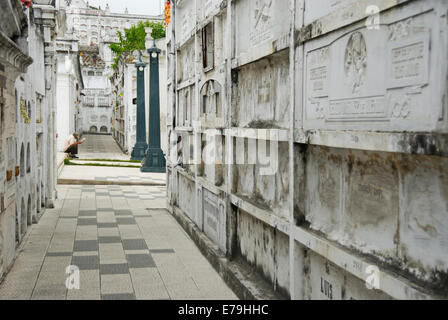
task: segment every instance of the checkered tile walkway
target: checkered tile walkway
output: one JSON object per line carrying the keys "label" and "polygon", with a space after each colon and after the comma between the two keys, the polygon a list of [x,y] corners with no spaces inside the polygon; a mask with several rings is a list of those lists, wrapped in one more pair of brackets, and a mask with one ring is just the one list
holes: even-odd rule
{"label": "checkered tile walkway", "polygon": [[[58,186],[59,197],[55,209],[47,210],[37,225],[32,226],[31,231],[12,269],[0,287],[0,299],[114,299],[236,299],[236,297],[202,255],[192,241],[165,208],[166,201],[164,187],[124,186],[83,186]],[[79,277],[72,273],[70,267],[79,270]],[[79,278],[79,289],[76,288],[77,280]]]}
{"label": "checkered tile walkway", "polygon": [[152,182],[160,184],[162,184],[166,182],[166,178],[160,178],[148,176],[139,176],[135,175],[123,176],[116,176],[108,175],[110,176],[103,175],[105,176],[95,176],[94,179],[98,181],[108,181],[129,182],[145,182],[149,183]]}
{"label": "checkered tile walkway", "polygon": [[62,172],[58,178],[64,180],[74,180],[82,182],[85,181],[92,181],[99,184],[100,181],[123,183],[136,183],[152,185],[166,185],[166,174],[162,173],[142,173],[139,168],[126,168],[106,167],[84,166],[65,166],[62,171]]}
{"label": "checkered tile walkway", "polygon": [[130,157],[122,152],[120,148],[111,135],[98,135],[84,134],[83,137],[87,140],[79,146],[79,158],[91,159],[98,158],[105,159],[128,160]]}

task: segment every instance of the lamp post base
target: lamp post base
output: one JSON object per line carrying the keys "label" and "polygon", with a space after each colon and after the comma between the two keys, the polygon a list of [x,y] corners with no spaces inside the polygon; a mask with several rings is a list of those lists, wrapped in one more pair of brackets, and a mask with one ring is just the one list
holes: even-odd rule
{"label": "lamp post base", "polygon": [[146,152],[147,148],[147,144],[145,143],[136,143],[131,154],[131,160],[137,160],[142,161],[145,157]]}
{"label": "lamp post base", "polygon": [[161,148],[148,148],[146,152],[146,156],[143,161],[142,160],[143,165],[140,169],[141,172],[145,172],[164,173],[166,172],[166,161],[162,151]]}

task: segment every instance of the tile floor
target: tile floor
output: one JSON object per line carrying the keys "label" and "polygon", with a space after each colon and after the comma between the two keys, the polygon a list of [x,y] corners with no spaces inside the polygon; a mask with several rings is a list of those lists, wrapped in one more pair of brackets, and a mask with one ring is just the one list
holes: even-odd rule
{"label": "tile floor", "polygon": [[[58,185],[59,198],[54,209],[47,209],[38,224],[32,226],[28,237],[12,269],[0,287],[0,299],[127,299],[238,299],[203,256],[193,242],[165,208],[165,188],[156,186],[71,186]],[[79,271],[79,289],[73,288],[67,289],[66,282],[74,286],[76,271],[73,274],[71,267]]]}

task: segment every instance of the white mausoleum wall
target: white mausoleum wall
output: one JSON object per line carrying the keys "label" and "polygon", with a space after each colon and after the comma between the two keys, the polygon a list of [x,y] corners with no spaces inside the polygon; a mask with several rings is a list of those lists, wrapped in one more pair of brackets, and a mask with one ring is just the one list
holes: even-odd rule
{"label": "white mausoleum wall", "polygon": [[[446,75],[447,71],[446,2],[414,0],[373,4],[369,1],[317,1],[307,0],[271,1],[243,0],[229,3],[216,0],[190,0],[174,4],[174,17],[168,33],[167,86],[167,137],[172,146],[168,151],[168,195],[171,208],[186,215],[225,253],[242,259],[255,268],[279,294],[296,299],[421,299],[447,296],[445,279],[448,269],[446,252],[448,194],[447,149],[448,115]],[[216,159],[228,162],[208,161],[189,162],[190,157],[214,152]],[[207,142],[213,131],[216,148],[210,149]]]}

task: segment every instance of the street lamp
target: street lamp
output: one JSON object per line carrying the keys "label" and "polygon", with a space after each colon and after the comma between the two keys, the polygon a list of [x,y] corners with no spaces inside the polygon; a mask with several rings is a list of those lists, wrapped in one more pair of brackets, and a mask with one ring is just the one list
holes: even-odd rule
{"label": "street lamp", "polygon": [[[160,136],[160,103],[159,80],[159,57],[161,50],[157,48],[155,39],[153,39],[153,46],[147,50],[149,54],[150,76],[150,99],[149,122],[149,135],[148,148],[146,152],[146,156],[143,161],[143,165],[140,170],[143,172],[153,172],[166,173],[166,161],[161,147]],[[148,27],[148,34],[150,35],[152,30]]]}

